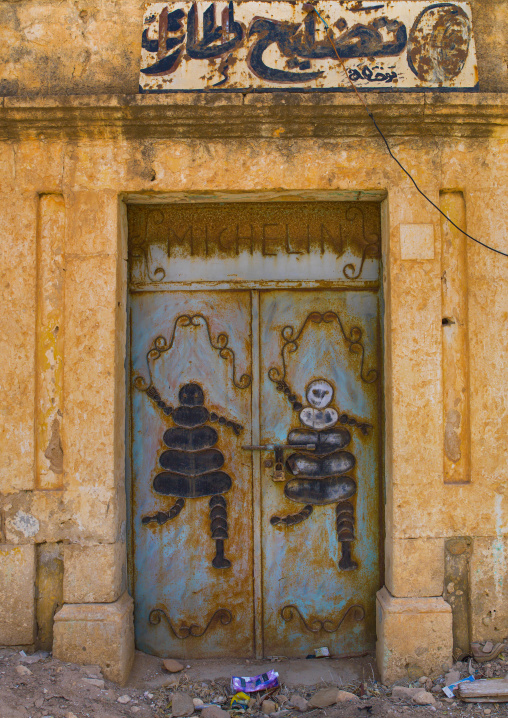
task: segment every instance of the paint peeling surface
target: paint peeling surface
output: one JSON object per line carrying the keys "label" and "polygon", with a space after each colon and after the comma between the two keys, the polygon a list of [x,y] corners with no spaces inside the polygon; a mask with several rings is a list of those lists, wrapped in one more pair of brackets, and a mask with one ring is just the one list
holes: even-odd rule
{"label": "paint peeling surface", "polygon": [[260,326],[261,360],[260,413],[261,435],[265,443],[305,445],[310,441],[311,451],[299,448],[285,452],[285,475],[282,481],[273,481],[272,471],[263,467],[269,453],[263,451],[262,488],[263,619],[265,655],[305,656],[321,645],[326,645],[333,656],[373,649],[375,637],[375,594],[380,584],[379,463],[381,428],[380,400],[379,295],[370,291],[277,291],[260,293]]}
{"label": "paint peeling surface", "polygon": [[[249,340],[250,293],[233,291],[227,298],[221,293],[136,293],[131,302],[132,365],[136,382],[133,389],[131,421],[133,494],[132,499],[135,585],[134,589],[136,642],[140,650],[160,656],[182,656],[252,655],[253,588],[251,455],[241,450],[241,445],[250,441],[251,392],[248,383],[251,372]],[[222,353],[213,346],[221,333],[227,349]],[[153,339],[165,336],[169,342],[164,352],[161,343],[152,347]]]}
{"label": "paint peeling surface", "polygon": [[40,525],[38,519],[32,515],[19,510],[15,515],[13,519],[9,521],[10,525],[10,528],[23,534],[26,538],[30,538],[34,536],[38,533]]}
{"label": "paint peeling surface", "polygon": [[[130,282],[130,460],[132,568],[137,648],[159,656],[194,657],[272,655],[302,657],[325,644],[334,656],[373,649],[375,638],[375,595],[380,586],[380,457],[382,444],[380,314],[379,273],[380,255],[373,249],[379,233],[379,204],[329,203],[273,203],[227,206],[134,206],[129,214],[131,271]],[[343,270],[332,287],[316,280],[304,287],[282,276],[282,263],[265,279],[260,275],[278,257],[291,273],[291,251],[317,273],[328,252]],[[366,235],[370,240],[355,249],[355,260],[342,267],[342,254]],[[207,275],[213,259],[224,268],[220,284]],[[180,261],[183,281],[167,282],[172,263]],[[151,239],[160,238],[159,253],[155,257]],[[240,246],[250,259],[244,266]]]}
{"label": "paint peeling surface", "polygon": [[[304,10],[303,3],[277,2],[196,2],[152,3],[146,6],[143,21],[140,82],[140,92],[280,90],[338,91],[351,89],[323,24],[314,11]],[[329,25],[335,49],[346,65],[348,76],[359,88],[390,91],[416,89],[453,90],[477,89],[477,68],[470,7],[468,3],[390,2],[380,3],[355,1],[348,2],[321,2],[317,9]]]}
{"label": "paint peeling surface", "polygon": [[[130,278],[132,285],[158,287],[202,277],[202,262],[206,258],[207,280],[215,282],[233,280],[239,276],[255,280],[317,280],[374,281],[379,279],[380,239],[381,235],[378,205],[370,202],[355,203],[347,202],[273,202],[268,205],[238,202],[224,205],[188,205],[183,204],[130,206],[128,210],[130,241]],[[200,207],[199,218],[197,222],[196,206]]]}

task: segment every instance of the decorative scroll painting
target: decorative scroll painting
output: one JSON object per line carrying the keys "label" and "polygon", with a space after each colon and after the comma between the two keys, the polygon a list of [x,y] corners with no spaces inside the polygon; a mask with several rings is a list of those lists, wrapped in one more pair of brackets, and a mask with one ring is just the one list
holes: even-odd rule
{"label": "decorative scroll painting", "polygon": [[250,440],[252,371],[250,341],[251,298],[249,292],[150,291],[131,293],[129,303],[130,371],[130,415],[129,424],[131,493],[130,502],[136,641],[140,650],[157,655],[216,657],[222,655],[253,655],[252,459],[240,446]]}
{"label": "decorative scroll painting", "polygon": [[[147,5],[143,20],[140,83],[140,92],[202,91],[351,90],[350,83],[338,61],[323,24],[314,11],[304,9],[304,3],[278,1],[207,2],[158,2]],[[360,89],[382,91],[413,90],[475,90],[478,82],[470,5],[464,2],[440,2],[394,0],[387,2],[353,0],[348,2],[322,1],[316,7],[330,26],[336,50],[346,66],[349,77]]]}
{"label": "decorative scroll painting", "polygon": [[262,488],[262,532],[264,648],[267,655],[306,656],[318,646],[327,646],[332,655],[348,654],[370,649],[375,633],[374,596],[380,584],[379,552],[381,535],[379,504],[382,381],[381,366],[380,298],[377,288],[349,290],[268,290],[260,292],[260,420],[262,443],[283,447],[282,476],[277,475],[277,450],[268,457],[274,459],[270,468],[263,468],[268,452],[261,454]]}

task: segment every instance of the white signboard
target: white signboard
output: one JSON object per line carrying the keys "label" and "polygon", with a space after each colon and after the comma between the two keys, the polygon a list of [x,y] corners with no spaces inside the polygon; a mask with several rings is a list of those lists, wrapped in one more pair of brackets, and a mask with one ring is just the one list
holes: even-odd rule
{"label": "white signboard", "polygon": [[[140,92],[201,91],[272,91],[276,90],[321,91],[339,91],[351,88],[322,22],[314,10],[302,3],[276,1],[198,2],[155,2],[146,7],[143,20]],[[382,2],[355,0],[344,2],[324,0],[314,6],[330,26],[335,48],[344,62],[350,78],[359,88],[390,91],[424,89],[443,90],[477,90],[477,72],[470,6],[465,2],[432,3],[420,0]]]}

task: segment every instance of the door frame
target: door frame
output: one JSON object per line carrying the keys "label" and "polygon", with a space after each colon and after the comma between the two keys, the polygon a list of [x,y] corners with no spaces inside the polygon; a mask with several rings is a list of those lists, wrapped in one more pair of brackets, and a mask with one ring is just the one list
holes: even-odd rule
{"label": "door frame", "polygon": [[[387,347],[385,339],[388,313],[385,298],[389,296],[387,289],[387,274],[384,270],[388,243],[388,195],[385,190],[337,191],[281,191],[197,192],[178,192],[151,194],[125,193],[119,199],[121,245],[124,249],[124,255],[128,259],[128,236],[127,205],[230,203],[249,202],[258,203],[281,202],[376,202],[380,205],[381,227],[381,239],[379,293],[382,316],[380,324],[381,358],[380,375],[382,390],[380,410],[383,428],[380,435],[379,525],[380,529],[379,550],[380,590],[384,584],[386,539],[385,520],[386,486],[385,457],[390,449],[387,444],[388,436],[386,431],[385,380],[387,365]],[[175,290],[204,291],[211,289],[224,291],[238,289],[258,291],[258,301],[260,289],[290,289],[297,286],[301,289],[351,289],[351,280],[335,280],[328,281],[312,280],[306,281],[276,280],[272,282],[248,281],[222,283],[202,281],[179,282]],[[135,571],[133,561],[133,533],[131,529],[131,502],[132,482],[130,460],[130,422],[126,420],[124,437],[127,574],[127,584],[130,595],[134,595]],[[255,656],[258,660],[263,658],[261,546],[256,544],[256,535],[260,544],[260,534],[254,530],[254,636]],[[125,394],[124,408],[125,416],[129,417],[129,372],[126,368],[130,366],[129,273],[127,264],[124,292],[126,311],[126,329],[124,338]],[[253,463],[253,497],[260,496],[261,472],[257,462]],[[258,345],[252,348],[252,367],[254,383],[259,384],[260,376],[254,377],[255,371],[259,375]],[[261,520],[259,502],[253,501],[253,526]],[[259,429],[253,425],[253,443]],[[253,305],[253,323],[255,318]]]}

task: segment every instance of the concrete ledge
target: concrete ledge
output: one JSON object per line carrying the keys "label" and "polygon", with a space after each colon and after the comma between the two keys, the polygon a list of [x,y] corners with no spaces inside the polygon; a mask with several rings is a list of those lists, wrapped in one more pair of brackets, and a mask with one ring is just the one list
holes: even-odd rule
{"label": "concrete ledge", "polygon": [[53,653],[54,657],[79,664],[95,664],[100,666],[105,677],[122,685],[127,681],[134,658],[133,599],[126,592],[115,603],[78,604],[67,604],[55,615]]}
{"label": "concrete ledge", "polygon": [[[175,93],[160,95],[134,95],[58,96],[34,98],[6,97],[0,100],[0,140],[62,138],[134,138],[145,139],[198,138],[204,139],[227,138],[291,138],[378,137],[372,122],[355,96],[348,92],[332,93]],[[383,131],[389,136],[508,137],[508,95],[487,93],[390,93],[368,92],[364,97]]]}
{"label": "concrete ledge", "polygon": [[394,598],[384,586],[377,594],[376,609],[377,639],[376,655],[382,682],[388,684],[401,679],[413,680],[423,675],[434,676],[448,669],[452,663],[453,638],[452,633],[452,613],[450,605],[440,597],[424,598]]}

